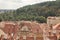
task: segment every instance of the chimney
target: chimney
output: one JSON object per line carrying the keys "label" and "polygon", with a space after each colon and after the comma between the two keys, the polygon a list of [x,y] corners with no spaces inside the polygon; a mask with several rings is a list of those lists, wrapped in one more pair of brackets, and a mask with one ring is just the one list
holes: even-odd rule
{"label": "chimney", "polygon": [[51,23],[50,27],[51,31],[53,29],[52,25]]}

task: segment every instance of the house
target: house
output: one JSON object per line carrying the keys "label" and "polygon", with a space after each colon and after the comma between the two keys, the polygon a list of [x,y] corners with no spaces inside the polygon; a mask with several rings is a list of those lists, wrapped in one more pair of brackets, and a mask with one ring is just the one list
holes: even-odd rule
{"label": "house", "polygon": [[[19,26],[16,22],[8,21],[5,21],[1,22],[0,26],[1,25],[0,29],[6,34],[8,35],[6,36],[13,36],[17,35],[17,33]],[[3,25],[5,26],[2,26]],[[5,36],[5,35],[4,34],[4,36]]]}
{"label": "house", "polygon": [[52,25],[53,26],[59,23],[60,23],[60,17],[48,17],[47,19],[47,23],[50,27]]}
{"label": "house", "polygon": [[56,34],[58,39],[60,39],[60,23],[56,24],[54,27],[53,25],[53,30],[54,30]]}
{"label": "house", "polygon": [[[7,34],[3,36],[1,36],[2,40],[5,36],[7,39],[8,40],[57,40],[57,37],[60,38],[60,36],[57,36],[60,35],[59,32],[60,34],[60,31],[57,30],[60,30],[60,23],[53,26],[49,26],[48,24],[44,23],[38,23],[35,21],[18,21],[16,22],[12,21],[14,22],[10,21],[4,21],[0,23],[1,26],[0,27],[1,31],[2,29],[3,34]],[[3,26],[2,27],[2,25],[3,25]],[[58,32],[55,32],[56,31]]]}
{"label": "house", "polygon": [[[21,40],[26,40],[24,39],[29,40],[27,39],[32,40],[43,40],[43,30],[41,28],[40,24],[36,22],[26,21],[13,22],[11,21],[3,21],[5,22],[0,22],[2,23],[1,27],[0,27],[2,30],[3,32],[4,30],[4,34],[5,32],[8,36],[8,40],[14,40],[12,39],[16,40],[18,39]],[[2,27],[3,24],[5,26]],[[18,25],[18,23],[19,23],[19,24]]]}
{"label": "house", "polygon": [[32,40],[34,40],[32,39],[37,40],[43,40],[43,30],[41,28],[39,23],[27,21],[21,21],[20,24],[20,29],[18,33],[19,33],[18,36],[20,33],[20,39],[24,39],[29,40],[27,39]]}

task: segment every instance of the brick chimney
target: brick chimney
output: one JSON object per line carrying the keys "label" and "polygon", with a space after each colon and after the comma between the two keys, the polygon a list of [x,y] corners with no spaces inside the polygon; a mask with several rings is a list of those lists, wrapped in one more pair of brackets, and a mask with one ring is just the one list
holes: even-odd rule
{"label": "brick chimney", "polygon": [[53,29],[52,25],[51,23],[50,27],[51,31]]}

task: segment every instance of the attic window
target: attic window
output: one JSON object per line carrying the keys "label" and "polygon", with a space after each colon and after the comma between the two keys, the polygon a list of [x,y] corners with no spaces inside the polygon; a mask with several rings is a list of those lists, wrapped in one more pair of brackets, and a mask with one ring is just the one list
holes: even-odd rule
{"label": "attic window", "polygon": [[21,31],[25,32],[23,31],[29,31],[29,28],[27,26],[23,26],[21,29]]}

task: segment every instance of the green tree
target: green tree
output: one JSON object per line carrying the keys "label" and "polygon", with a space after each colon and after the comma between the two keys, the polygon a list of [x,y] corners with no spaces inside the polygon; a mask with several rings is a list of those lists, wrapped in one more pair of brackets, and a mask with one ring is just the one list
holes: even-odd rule
{"label": "green tree", "polygon": [[46,18],[42,16],[38,16],[40,17],[36,17],[36,21],[40,22],[41,23],[46,23]]}

